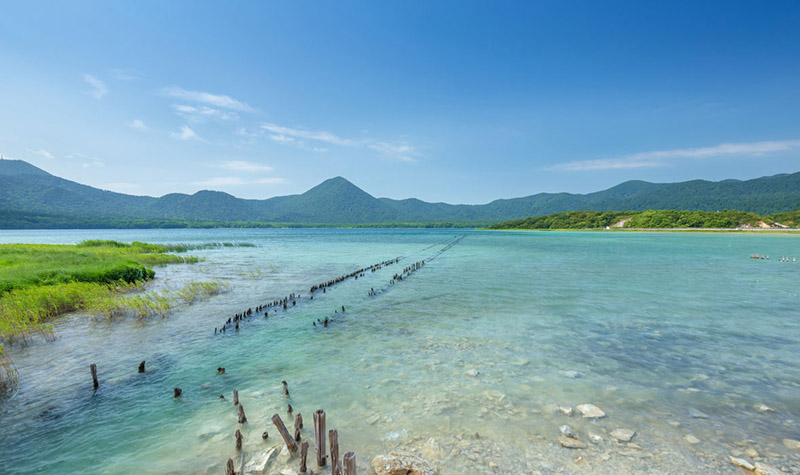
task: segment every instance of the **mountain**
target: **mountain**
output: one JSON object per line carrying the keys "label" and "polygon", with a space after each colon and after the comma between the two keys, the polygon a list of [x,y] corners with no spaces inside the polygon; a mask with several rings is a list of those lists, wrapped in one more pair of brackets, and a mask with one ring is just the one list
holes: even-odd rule
{"label": "mountain", "polygon": [[711,211],[733,209],[763,214],[792,211],[800,208],[800,173],[775,175],[745,181],[727,180],[716,182],[697,180],[678,183],[652,183],[641,181],[628,181],[603,191],[588,194],[544,193],[518,198],[497,200],[481,205],[457,205],[425,202],[417,199],[399,200],[373,197],[342,177],[331,178],[304,193],[261,200],[242,199],[219,191],[200,191],[191,195],[175,193],[159,197],[135,196],[101,190],[57,177],[26,162],[18,160],[0,160],[0,228],[33,227],[119,227],[206,226],[229,223],[312,225],[349,225],[375,223],[490,223],[575,210],[586,211],[668,209]]}

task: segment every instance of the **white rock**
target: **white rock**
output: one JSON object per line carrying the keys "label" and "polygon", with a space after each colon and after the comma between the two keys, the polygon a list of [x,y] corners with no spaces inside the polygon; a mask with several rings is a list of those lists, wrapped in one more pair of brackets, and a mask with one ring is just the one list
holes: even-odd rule
{"label": "white rock", "polygon": [[475,377],[480,373],[477,369],[473,368],[471,368],[465,371],[465,372],[468,376]]}
{"label": "white rock", "polygon": [[684,438],[688,443],[692,444],[696,444],[701,443],[699,442],[701,441],[691,434],[687,434]]}
{"label": "white rock", "polygon": [[748,461],[740,458],[732,457],[734,456],[729,456],[729,459],[733,465],[742,468],[746,470],[751,471],[755,470],[755,466]]}
{"label": "white rock", "polygon": [[762,403],[758,403],[760,404],[755,404],[754,407],[755,409],[761,412],[772,412],[776,411],[772,408]]}
{"label": "white rock", "polygon": [[244,471],[246,473],[262,473],[265,469],[267,465],[276,454],[278,450],[274,447],[267,451],[257,454],[245,464]]}
{"label": "white rock", "polygon": [[580,378],[583,376],[580,372],[572,370],[568,370],[570,371],[558,371],[560,372],[558,373],[567,378],[574,379]]}
{"label": "white rock", "polygon": [[689,411],[689,415],[694,418],[702,419],[706,419],[710,418],[710,416],[696,409],[690,409]]}
{"label": "white rock", "polygon": [[573,412],[573,411],[572,407],[568,407],[558,406],[558,411],[567,416],[572,416]]}
{"label": "white rock", "polygon": [[616,439],[621,442],[628,442],[635,436],[635,431],[628,429],[624,428],[620,428],[611,432],[610,435]]}
{"label": "white rock", "polygon": [[680,422],[676,421],[668,421],[668,424],[674,428],[677,428],[681,426]]}
{"label": "white rock", "polygon": [[755,473],[759,475],[784,475],[784,473],[779,469],[773,466],[767,464],[761,463],[755,463]]}
{"label": "white rock", "polygon": [[603,440],[602,436],[593,432],[589,431],[587,434],[591,442],[597,444],[602,442]]}
{"label": "white rock", "polygon": [[563,435],[570,438],[576,438],[575,434],[574,433],[568,425],[562,425],[559,429],[562,435]]}
{"label": "white rock", "polygon": [[581,413],[584,418],[601,418],[605,416],[605,412],[598,407],[592,404],[585,404],[577,405],[576,409]]}

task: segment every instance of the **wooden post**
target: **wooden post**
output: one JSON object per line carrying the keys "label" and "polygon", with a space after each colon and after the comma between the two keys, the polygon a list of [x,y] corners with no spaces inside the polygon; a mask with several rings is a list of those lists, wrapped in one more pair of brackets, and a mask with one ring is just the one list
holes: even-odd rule
{"label": "wooden post", "polygon": [[330,449],[331,463],[331,475],[341,475],[341,466],[339,462],[338,430],[332,428],[329,432]]}
{"label": "wooden post", "polygon": [[247,419],[241,403],[238,407],[238,422],[241,424],[246,423]]}
{"label": "wooden post", "polygon": [[237,451],[241,451],[242,447],[243,437],[240,431],[240,430],[237,429],[235,433],[236,445],[236,447],[235,445]]}
{"label": "wooden post", "polygon": [[300,413],[298,413],[295,418],[295,428],[298,429],[303,429],[303,423],[302,414]]}
{"label": "wooden post", "polygon": [[97,374],[97,368],[96,364],[92,363],[90,366],[90,369],[93,381],[93,386],[96,391],[99,387],[99,384]]}
{"label": "wooden post", "polygon": [[325,411],[320,409],[314,412],[315,440],[317,464],[320,468],[326,466],[326,447],[325,436],[326,438],[325,429],[326,431],[325,422]]}
{"label": "wooden post", "polygon": [[233,391],[233,404],[236,405],[234,406],[239,405],[238,392],[235,388]]}
{"label": "wooden post", "polygon": [[232,459],[229,458],[227,461],[226,466],[225,474],[228,475],[235,475],[234,463]]}
{"label": "wooden post", "polygon": [[174,390],[174,398],[180,398],[182,395],[182,389],[180,388],[175,387]]}
{"label": "wooden post", "polygon": [[295,441],[289,433],[285,425],[279,415],[275,414],[272,418],[272,421],[278,430],[284,441],[288,449],[293,452],[297,452],[297,446]]}
{"label": "wooden post", "polygon": [[139,364],[138,369],[138,373],[145,373],[145,361],[143,361]]}
{"label": "wooden post", "polygon": [[308,441],[302,441],[300,448],[300,462],[299,473],[306,473],[307,469],[307,455],[309,446]]}
{"label": "wooden post", "polygon": [[356,458],[354,452],[351,451],[346,453],[343,458],[344,471],[344,475],[356,475]]}

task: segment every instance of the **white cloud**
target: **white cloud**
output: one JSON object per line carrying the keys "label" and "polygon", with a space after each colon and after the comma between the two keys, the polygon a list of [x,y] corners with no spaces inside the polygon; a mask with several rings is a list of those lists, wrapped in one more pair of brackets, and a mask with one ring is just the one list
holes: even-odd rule
{"label": "white cloud", "polygon": [[214,117],[224,120],[231,120],[238,119],[239,116],[235,113],[221,110],[206,106],[201,106],[197,107],[183,104],[175,104],[171,107],[181,116],[190,120],[200,120],[201,118]]}
{"label": "white cloud", "polygon": [[84,81],[92,87],[91,95],[96,99],[102,99],[108,92],[107,87],[103,81],[92,75],[88,74],[84,74]]}
{"label": "white cloud", "polygon": [[141,79],[142,75],[139,71],[127,69],[112,69],[110,73],[112,77],[118,80],[125,81],[132,81]]}
{"label": "white cloud", "polygon": [[729,143],[706,147],[677,149],[643,152],[615,158],[575,161],[554,165],[546,169],[566,171],[581,171],[611,169],[620,169],[667,166],[670,161],[676,159],[702,159],[735,156],[761,156],[768,153],[787,151],[800,148],[800,140],[786,140],[784,141],[768,141],[745,143]]}
{"label": "white cloud", "polygon": [[195,132],[194,130],[184,124],[180,129],[180,132],[175,132],[171,133],[171,137],[177,138],[181,140],[186,140],[195,139],[202,140]]}
{"label": "white cloud", "polygon": [[223,168],[236,171],[272,171],[273,167],[252,162],[244,161],[226,161],[216,166]]}
{"label": "white cloud", "polygon": [[55,158],[53,154],[46,150],[42,148],[41,148],[37,150],[32,149],[28,149],[28,151],[43,157],[51,160]]}
{"label": "white cloud", "polygon": [[292,128],[270,123],[263,123],[261,128],[270,132],[269,138],[276,142],[293,145],[305,149],[320,152],[328,152],[329,148],[309,146],[299,139],[320,142],[327,144],[346,147],[367,148],[381,153],[396,160],[408,162],[414,161],[413,157],[417,152],[411,145],[404,143],[393,143],[366,138],[360,139],[343,138],[332,133],[324,131],[312,131],[304,129]]}
{"label": "white cloud", "polygon": [[138,119],[135,119],[128,124],[129,126],[138,130],[145,131],[150,129],[145,125],[143,121]]}
{"label": "white cloud", "polygon": [[175,86],[164,88],[163,93],[168,96],[188,101],[241,112],[249,112],[254,111],[252,107],[245,103],[226,95],[220,95],[202,91],[191,91]]}

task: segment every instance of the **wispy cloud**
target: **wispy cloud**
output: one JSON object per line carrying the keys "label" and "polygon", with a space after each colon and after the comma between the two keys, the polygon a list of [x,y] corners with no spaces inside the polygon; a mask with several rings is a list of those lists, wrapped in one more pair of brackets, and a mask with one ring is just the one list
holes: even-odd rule
{"label": "wispy cloud", "polygon": [[241,101],[235,99],[227,95],[214,94],[203,91],[191,91],[175,86],[162,89],[165,95],[183,100],[241,112],[250,112],[254,110],[251,106]]}
{"label": "wispy cloud", "polygon": [[145,125],[143,121],[138,119],[136,119],[127,124],[131,127],[138,130],[145,131],[149,130],[149,128]]}
{"label": "wispy cloud", "polygon": [[707,147],[664,150],[644,152],[613,158],[575,161],[554,165],[546,168],[551,170],[570,171],[582,171],[616,169],[623,169],[667,166],[672,160],[681,159],[703,159],[742,156],[762,156],[766,154],[791,150],[800,148],[800,140],[786,140],[782,141],[768,141],[744,143],[727,143]]}
{"label": "wispy cloud", "polygon": [[173,104],[173,109],[180,115],[189,120],[199,120],[205,118],[213,117],[225,120],[235,120],[239,117],[236,113],[207,106],[195,106],[183,104]]}
{"label": "wispy cloud", "polygon": [[130,69],[112,69],[110,72],[111,76],[115,79],[123,81],[132,81],[141,79],[142,75],[139,71]]}
{"label": "wispy cloud", "polygon": [[196,133],[193,129],[185,125],[182,125],[179,132],[175,132],[171,133],[172,137],[182,140],[189,140],[193,139],[202,140]]}
{"label": "wispy cloud", "polygon": [[417,153],[413,146],[403,142],[393,143],[367,138],[354,139],[342,137],[326,131],[314,131],[283,126],[271,123],[263,123],[260,128],[272,133],[268,137],[275,142],[292,145],[302,148],[320,152],[327,152],[330,148],[306,145],[304,141],[319,142],[330,145],[347,147],[366,148],[376,151],[395,160],[410,162],[415,161],[413,157]]}
{"label": "wispy cloud", "polygon": [[89,156],[85,154],[77,152],[73,152],[64,156],[64,158],[70,161],[74,164],[78,164],[81,168],[100,167],[105,167],[104,162],[100,159],[96,157]]}
{"label": "wispy cloud", "polygon": [[96,99],[101,99],[108,93],[108,89],[104,82],[94,76],[90,74],[84,74],[84,80],[92,89],[89,93]]}
{"label": "wispy cloud", "polygon": [[30,152],[40,156],[51,160],[55,159],[55,157],[52,153],[42,148],[38,148],[40,149],[26,149]]}
{"label": "wispy cloud", "polygon": [[244,161],[240,161],[226,161],[219,164],[218,167],[227,169],[235,171],[249,171],[247,172],[260,171],[267,172],[273,170],[273,167],[252,162]]}
{"label": "wispy cloud", "polygon": [[256,184],[282,184],[287,182],[284,178],[276,177],[270,177],[251,180],[247,180],[236,177],[216,177],[206,180],[192,182],[192,184],[200,186],[216,187],[229,186],[251,185]]}

